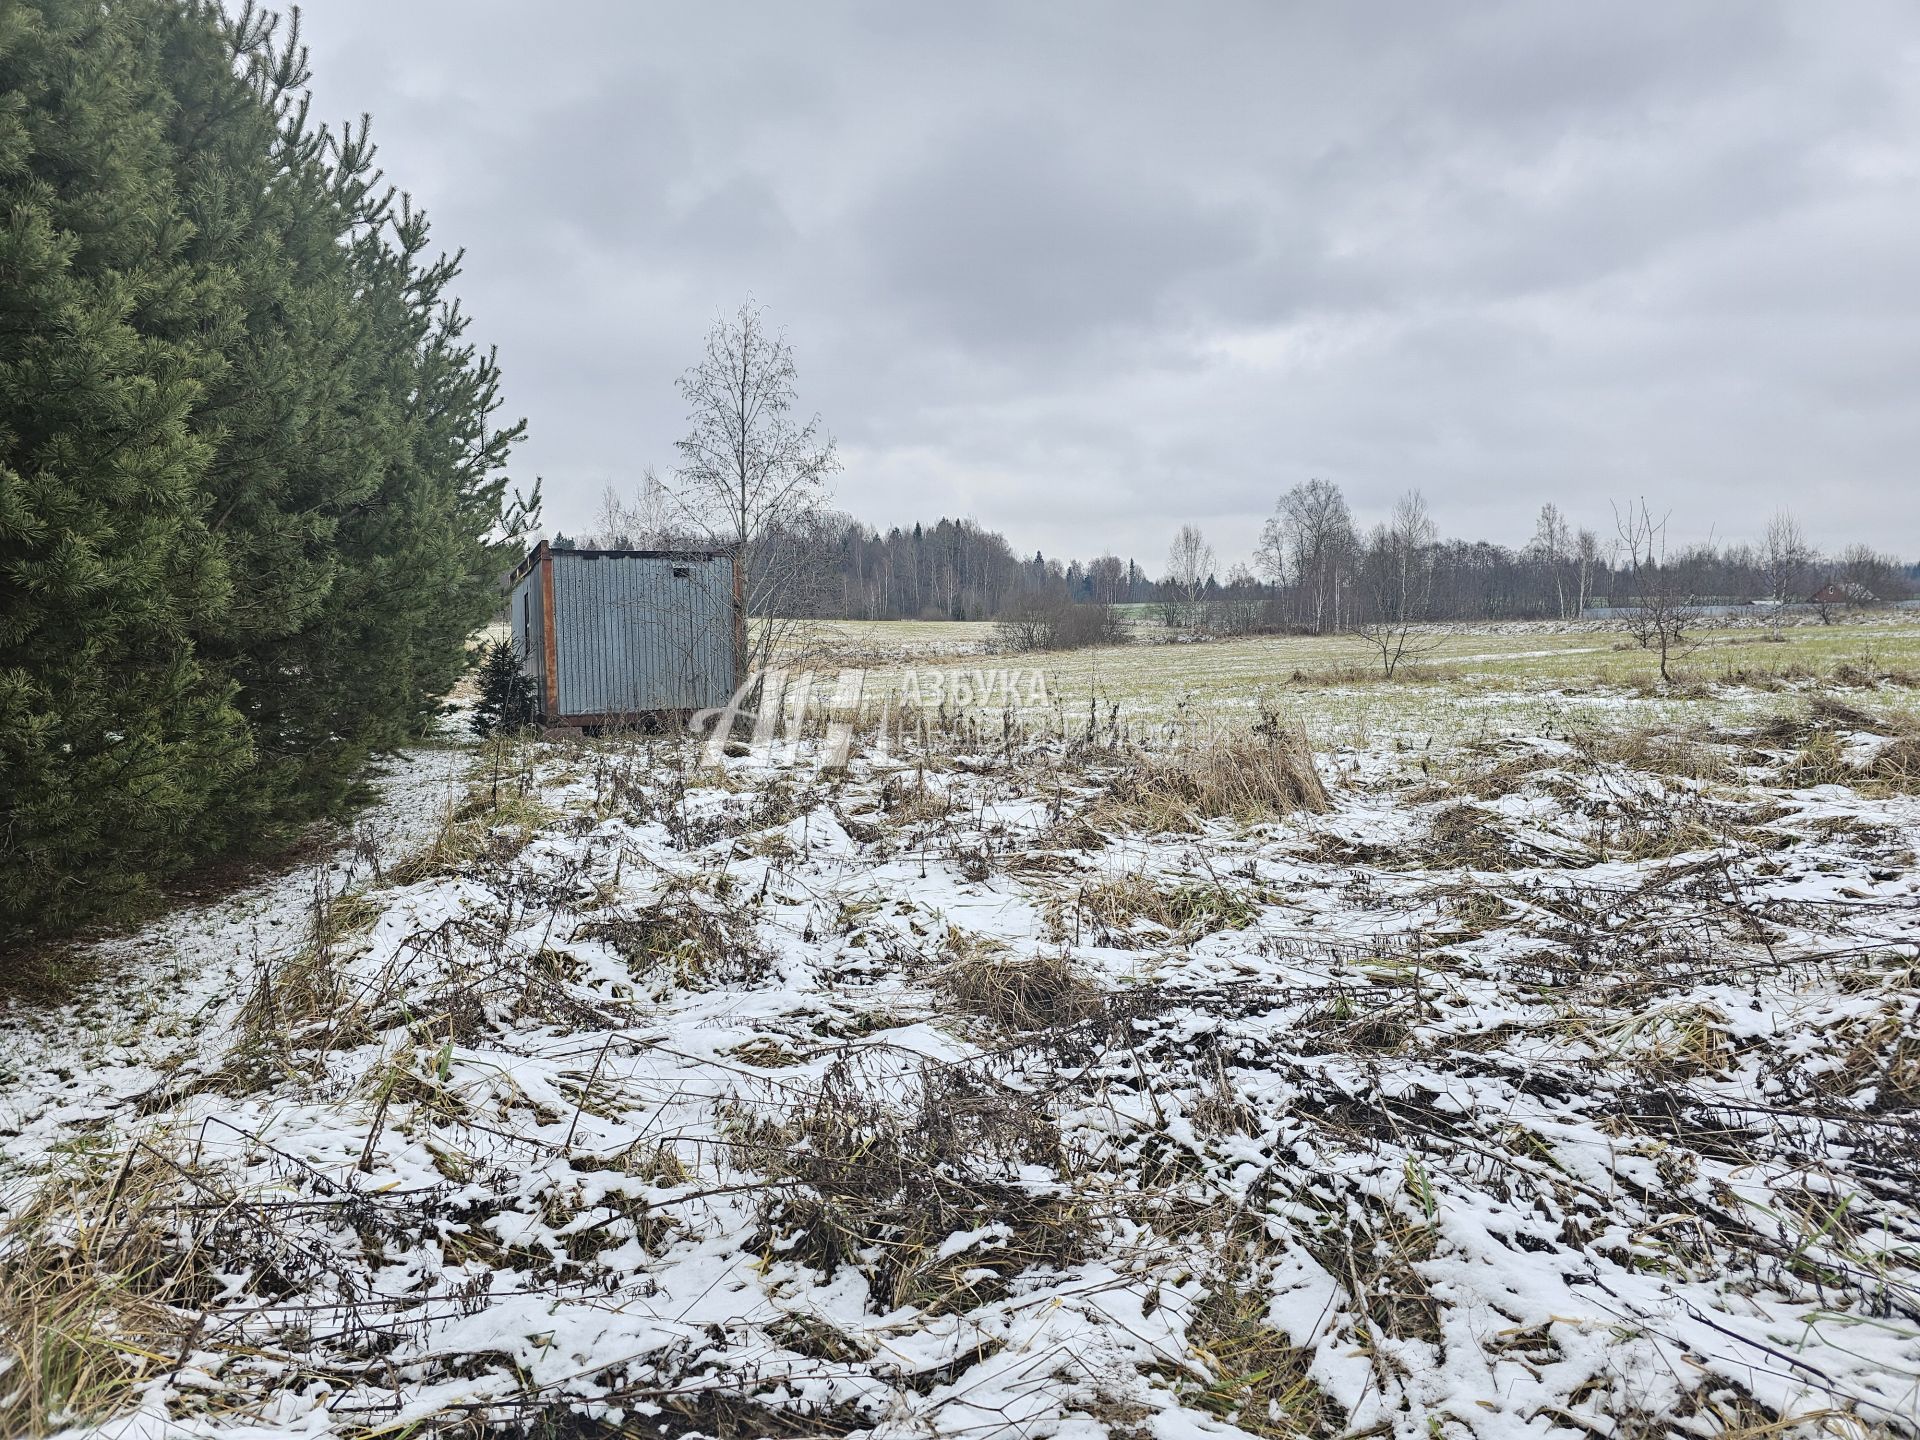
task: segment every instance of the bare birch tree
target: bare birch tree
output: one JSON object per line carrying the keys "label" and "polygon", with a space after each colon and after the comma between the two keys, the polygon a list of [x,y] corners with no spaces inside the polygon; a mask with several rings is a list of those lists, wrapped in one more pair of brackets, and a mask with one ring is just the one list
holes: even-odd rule
{"label": "bare birch tree", "polygon": [[761,307],[749,300],[709,329],[703,358],[682,375],[677,384],[689,408],[690,431],[677,445],[681,459],[669,497],[679,518],[715,543],[739,548],[744,579],[737,621],[746,634],[746,666],[762,669],[802,608],[794,602],[804,580],[805,547],[783,542],[783,538],[808,530],[827,500],[827,479],[839,468],[833,440],[822,433],[819,417],[796,420],[797,368],[784,332],[769,330]]}
{"label": "bare birch tree", "polygon": [[1199,598],[1215,565],[1215,553],[1196,525],[1186,524],[1181,526],[1169,551],[1168,562],[1170,583],[1180,594],[1183,604],[1183,617],[1187,623],[1193,623]]}
{"label": "bare birch tree", "polygon": [[1301,621],[1317,634],[1342,627],[1342,591],[1356,546],[1350,514],[1340,487],[1329,481],[1314,479],[1287,491],[1264,526],[1255,559],[1263,573],[1276,584],[1291,580],[1298,588]]}
{"label": "bare birch tree", "polygon": [[1125,588],[1127,580],[1127,564],[1111,553],[1104,553],[1090,562],[1087,573],[1091,595],[1095,603],[1108,606],[1118,603]]}
{"label": "bare birch tree", "polygon": [[1813,568],[1815,556],[1792,512],[1782,509],[1770,518],[1761,547],[1760,566],[1769,597],[1777,606],[1787,604],[1801,593]]}
{"label": "bare birch tree", "polygon": [[1437,532],[1421,493],[1413,488],[1400,497],[1387,524],[1374,528],[1362,559],[1362,578],[1368,601],[1367,609],[1355,612],[1350,631],[1378,655],[1385,678],[1391,679],[1402,664],[1430,651],[1437,642],[1422,635],[1416,628],[1426,614],[1431,597]]}
{"label": "bare birch tree", "polygon": [[1559,618],[1568,619],[1569,585],[1573,547],[1571,528],[1557,506],[1549,502],[1540,508],[1535,533],[1528,549],[1547,572],[1554,587]]}
{"label": "bare birch tree", "polygon": [[1601,543],[1596,533],[1583,527],[1577,534],[1575,544],[1578,590],[1578,601],[1575,617],[1584,616],[1592,597],[1593,578],[1603,559]]}
{"label": "bare birch tree", "polygon": [[587,539],[593,547],[611,549],[651,549],[674,548],[672,514],[665,488],[654,469],[650,465],[643,473],[638,490],[629,496],[610,483],[603,489],[595,530]]}

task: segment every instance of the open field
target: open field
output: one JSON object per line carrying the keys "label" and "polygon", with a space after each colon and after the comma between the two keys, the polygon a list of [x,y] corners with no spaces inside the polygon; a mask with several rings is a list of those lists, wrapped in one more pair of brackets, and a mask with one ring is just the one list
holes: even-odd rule
{"label": "open field", "polygon": [[[177,917],[164,939],[158,990],[145,1026],[92,1035],[57,1014],[15,1013],[1,1149],[12,1176],[0,1249],[0,1433],[141,1436],[419,1435],[450,1427],[537,1436],[1509,1437],[1920,1436],[1920,727],[1912,716],[1913,631],[1839,627],[1701,653],[1768,656],[1777,669],[1657,696],[1607,635],[1453,635],[1428,679],[1287,678],[1262,718],[1256,676],[1339,666],[1352,650],[1308,641],[1161,646],[1043,658],[1058,687],[1099,684],[1139,720],[1005,733],[952,711],[829,767],[817,725],[775,750],[739,745],[716,770],[685,736],[496,742],[474,752],[457,808],[396,791],[413,851],[357,847],[222,918]],[[241,914],[284,933],[247,942]]]}
{"label": "open field", "polygon": [[[1137,727],[1255,718],[1263,706],[1302,715],[1318,741],[1365,744],[1374,736],[1457,738],[1508,726],[1534,730],[1584,723],[1683,726],[1713,717],[1759,720],[1821,685],[1895,682],[1879,702],[1910,714],[1920,707],[1920,623],[1901,613],[1845,624],[1700,629],[1676,665],[1676,685],[1661,686],[1654,657],[1600,623],[1519,622],[1498,627],[1435,627],[1423,638],[1420,658],[1389,683],[1351,637],[1283,637],[1145,644],[1023,655],[992,655],[991,627],[912,622],[838,622],[827,631],[832,642],[802,661],[827,673],[846,665],[866,665],[869,704],[910,684],[925,700],[944,676],[944,694],[967,696],[966,707],[991,716],[1003,707],[1006,689],[985,678],[996,666],[1018,670],[1023,699],[1035,669],[1064,720],[1082,723],[1090,709]],[[938,648],[916,650],[929,630],[939,637]],[[979,647],[971,655],[950,653],[969,643]]]}

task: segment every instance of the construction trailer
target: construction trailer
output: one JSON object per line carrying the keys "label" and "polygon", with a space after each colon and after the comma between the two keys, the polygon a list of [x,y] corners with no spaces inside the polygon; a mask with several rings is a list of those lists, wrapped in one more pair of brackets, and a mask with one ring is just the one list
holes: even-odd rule
{"label": "construction trailer", "polygon": [[512,635],[524,674],[532,681],[544,724],[583,728],[646,722],[725,704],[737,685],[744,646],[743,579],[736,550],[623,550],[555,549],[542,540],[509,575]]}

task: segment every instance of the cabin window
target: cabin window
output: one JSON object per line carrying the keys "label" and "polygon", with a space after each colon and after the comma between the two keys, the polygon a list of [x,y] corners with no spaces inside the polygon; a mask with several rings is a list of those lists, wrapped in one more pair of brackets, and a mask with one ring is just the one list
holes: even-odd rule
{"label": "cabin window", "polygon": [[690,566],[672,566],[672,577],[681,579],[690,578],[691,574]]}

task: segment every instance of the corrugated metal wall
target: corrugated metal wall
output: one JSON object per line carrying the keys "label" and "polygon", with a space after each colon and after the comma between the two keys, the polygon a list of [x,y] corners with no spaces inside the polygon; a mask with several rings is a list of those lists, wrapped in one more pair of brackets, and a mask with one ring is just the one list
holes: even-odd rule
{"label": "corrugated metal wall", "polygon": [[732,558],[660,557],[552,551],[559,716],[617,716],[655,710],[689,710],[723,705],[733,689]]}
{"label": "corrugated metal wall", "polygon": [[509,615],[514,646],[520,658],[522,673],[534,681],[537,700],[544,707],[544,658],[541,572],[537,563],[514,586],[509,599]]}

